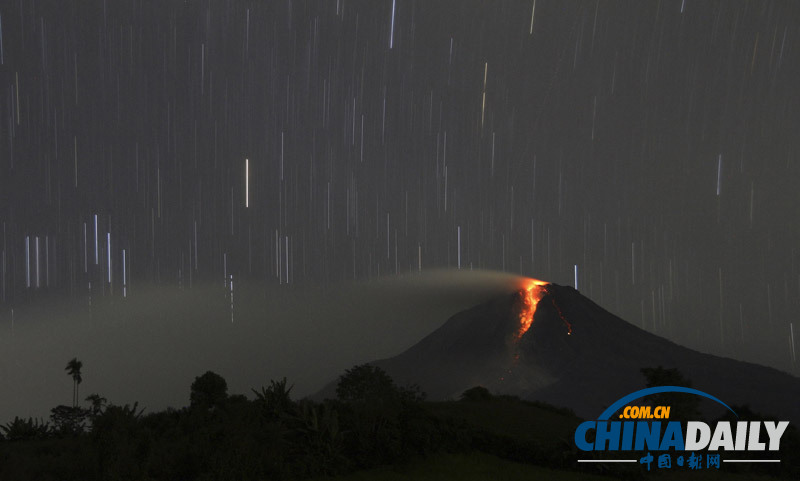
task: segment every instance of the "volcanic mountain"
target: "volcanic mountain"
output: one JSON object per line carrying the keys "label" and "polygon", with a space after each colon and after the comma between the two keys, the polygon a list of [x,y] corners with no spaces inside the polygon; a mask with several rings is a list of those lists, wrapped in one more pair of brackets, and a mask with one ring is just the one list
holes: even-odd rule
{"label": "volcanic mountain", "polygon": [[[747,405],[756,412],[800,423],[800,379],[772,368],[702,353],[679,345],[641,329],[606,311],[571,287],[529,280],[527,286],[518,292],[497,298],[454,315],[439,328],[410,348],[397,356],[372,363],[386,370],[399,385],[418,384],[431,400],[456,399],[468,388],[480,385],[495,393],[509,394],[571,408],[580,416],[591,420],[620,397],[645,387],[645,380],[639,369],[646,367],[676,368],[692,382],[692,387],[716,396],[730,405]],[[333,384],[319,394],[333,395]]]}

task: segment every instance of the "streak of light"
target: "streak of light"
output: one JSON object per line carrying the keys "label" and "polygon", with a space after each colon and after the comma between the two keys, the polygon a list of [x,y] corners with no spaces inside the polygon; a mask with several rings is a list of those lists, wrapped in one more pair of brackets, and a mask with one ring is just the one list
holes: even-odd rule
{"label": "streak of light", "polygon": [[30,271],[30,240],[29,236],[25,236],[25,247],[26,269],[26,287],[31,288]]}
{"label": "streak of light", "polygon": [[18,126],[20,123],[20,117],[19,94],[19,79],[18,72],[15,72],[15,81],[16,89],[15,87],[16,101],[16,122]]}
{"label": "streak of light", "polygon": [[126,251],[124,248],[122,251],[122,262],[123,276],[122,280],[123,284],[123,297],[126,298],[127,296],[127,264]]}
{"label": "streak of light", "polygon": [[40,247],[39,236],[36,236],[34,240],[35,248],[35,252],[34,256],[35,260],[35,284],[36,288],[40,288]]}
{"label": "streak of light", "polygon": [[458,268],[461,269],[461,226],[458,226],[457,229],[458,235],[457,233],[458,242],[457,240],[458,246]]}
{"label": "streak of light", "polygon": [[578,267],[576,263],[574,266],[574,287],[577,291],[578,289]]}
{"label": "streak of light", "polygon": [[110,231],[107,234],[107,275],[108,283],[111,284],[112,280],[112,273],[111,250],[111,240]]}
{"label": "streak of light", "polygon": [[88,273],[88,249],[87,226],[86,222],[83,222],[83,231],[84,259],[84,273]]}
{"label": "streak of light", "polygon": [[94,240],[95,252],[94,250],[95,256],[95,265],[99,265],[99,260],[98,237],[98,217],[96,213],[94,216]]}
{"label": "streak of light", "polygon": [[533,0],[531,16],[529,33],[531,36],[533,32],[534,16],[535,12],[536,0]]}
{"label": "streak of light", "polygon": [[74,187],[77,188],[78,186],[78,170],[77,149],[77,138],[78,137],[74,136]]}
{"label": "streak of light", "polygon": [[389,48],[391,49],[393,48],[394,26],[395,20],[396,0],[392,0],[392,5],[391,26],[390,33]]}
{"label": "streak of light", "polygon": [[487,79],[488,73],[488,62],[485,62],[485,67],[482,98],[481,121],[481,128],[484,124],[485,114],[486,90]]}

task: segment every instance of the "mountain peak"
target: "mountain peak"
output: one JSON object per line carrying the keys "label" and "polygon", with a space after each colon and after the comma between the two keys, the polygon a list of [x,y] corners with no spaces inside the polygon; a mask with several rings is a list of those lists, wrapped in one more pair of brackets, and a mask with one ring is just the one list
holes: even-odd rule
{"label": "mountain peak", "polygon": [[401,385],[416,383],[433,399],[456,399],[467,389],[480,385],[496,393],[516,395],[526,399],[543,401],[571,408],[584,417],[594,417],[621,395],[645,387],[641,368],[660,366],[679,369],[699,389],[713,393],[730,404],[748,404],[755,410],[800,422],[800,407],[794,400],[800,398],[800,379],[771,368],[697,352],[646,331],[606,311],[571,287],[529,279],[518,290],[453,315],[440,327],[403,353],[374,363],[384,369]]}

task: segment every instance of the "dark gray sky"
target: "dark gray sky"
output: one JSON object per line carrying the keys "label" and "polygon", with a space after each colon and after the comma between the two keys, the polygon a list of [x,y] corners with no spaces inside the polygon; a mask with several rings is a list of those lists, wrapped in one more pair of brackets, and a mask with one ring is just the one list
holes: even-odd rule
{"label": "dark gray sky", "polygon": [[135,297],[138,285],[193,286],[204,280],[226,289],[225,277],[289,290],[444,267],[500,270],[573,285],[610,311],[655,333],[710,352],[754,360],[797,373],[798,309],[800,302],[800,181],[799,6],[793,2],[695,1],[345,1],[6,1],[0,4],[0,220],[3,229],[0,280],[0,322],[10,325],[11,315],[64,296],[82,305],[103,298]]}

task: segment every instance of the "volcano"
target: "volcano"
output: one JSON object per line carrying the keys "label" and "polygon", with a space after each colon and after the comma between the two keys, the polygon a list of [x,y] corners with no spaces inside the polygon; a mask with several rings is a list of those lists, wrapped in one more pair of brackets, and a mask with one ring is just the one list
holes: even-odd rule
{"label": "volcano", "polygon": [[[731,405],[747,405],[755,412],[800,423],[800,379],[772,368],[698,352],[643,330],[608,312],[572,288],[530,279],[524,288],[455,314],[440,327],[406,351],[394,357],[371,363],[384,369],[399,385],[418,384],[431,400],[458,399],[462,392],[474,386],[483,386],[495,393],[515,395],[528,400],[538,400],[572,409],[581,417],[592,419],[620,397],[645,387],[645,379],[639,369],[646,367],[676,368],[691,381],[694,388],[710,393]],[[320,394],[333,394],[332,384]]]}

